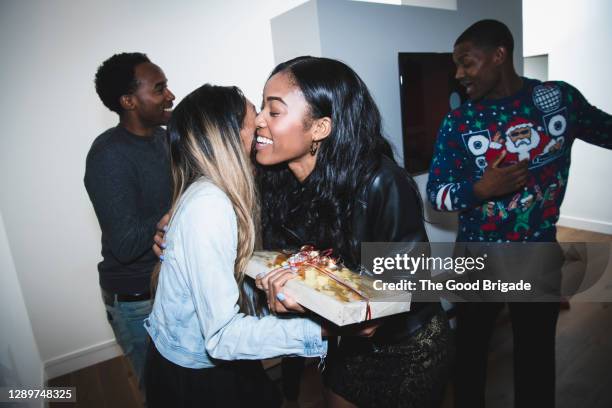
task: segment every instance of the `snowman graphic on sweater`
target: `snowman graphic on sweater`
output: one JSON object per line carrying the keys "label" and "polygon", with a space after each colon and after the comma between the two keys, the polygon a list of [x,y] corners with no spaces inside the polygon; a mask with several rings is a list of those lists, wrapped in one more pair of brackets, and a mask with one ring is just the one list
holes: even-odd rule
{"label": "snowman graphic on sweater", "polygon": [[488,164],[494,163],[505,150],[506,156],[502,163],[511,164],[524,160],[529,160],[531,163],[536,157],[545,155],[560,150],[563,144],[563,137],[552,138],[543,132],[541,134],[532,123],[522,117],[518,117],[510,121],[504,133],[506,138],[504,139],[500,131],[496,132],[485,155]]}

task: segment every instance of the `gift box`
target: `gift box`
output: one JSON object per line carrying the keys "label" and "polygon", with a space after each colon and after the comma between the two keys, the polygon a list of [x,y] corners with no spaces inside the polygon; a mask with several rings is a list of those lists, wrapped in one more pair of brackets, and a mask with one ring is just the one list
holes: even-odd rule
{"label": "gift box", "polygon": [[254,279],[260,274],[265,274],[278,269],[292,270],[297,276],[285,284],[283,291],[304,307],[339,326],[343,326],[409,311],[410,309],[411,293],[404,291],[387,291],[375,289],[374,281],[371,277],[351,271],[331,257],[330,251],[318,251],[306,245],[299,252],[271,251],[256,251],[247,266],[246,275]]}

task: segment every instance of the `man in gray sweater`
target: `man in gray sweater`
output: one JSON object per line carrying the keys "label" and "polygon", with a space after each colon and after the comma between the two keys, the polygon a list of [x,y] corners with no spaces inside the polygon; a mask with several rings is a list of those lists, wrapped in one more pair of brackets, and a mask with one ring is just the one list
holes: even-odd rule
{"label": "man in gray sweater", "polygon": [[151,311],[150,277],[157,260],[151,248],[157,222],[169,209],[172,191],[168,149],[164,129],[160,127],[168,122],[175,97],[167,86],[167,80],[162,70],[141,53],[123,53],[114,55],[100,65],[95,78],[96,90],[104,105],[120,116],[118,125],[105,131],[94,140],[87,157],[84,182],[102,231],[102,261],[98,264],[99,280],[109,322],[122,349],[131,362],[141,385],[147,336],[142,323]]}

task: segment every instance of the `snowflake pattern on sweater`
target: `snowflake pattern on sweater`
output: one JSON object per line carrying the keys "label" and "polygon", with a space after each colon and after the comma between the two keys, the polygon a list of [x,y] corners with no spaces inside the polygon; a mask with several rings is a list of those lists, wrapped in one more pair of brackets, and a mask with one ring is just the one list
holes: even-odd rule
{"label": "snowflake pattern on sweater", "polygon": [[[553,81],[544,83],[523,77],[523,87],[518,93],[509,97],[495,100],[468,101],[448,114],[441,125],[435,147],[427,187],[428,198],[437,211],[459,211],[458,242],[555,241],[556,231],[555,225],[559,217],[559,210],[565,193],[571,158],[571,147],[576,138],[608,149],[612,148],[611,137],[612,117],[589,104],[579,91],[567,83]],[[485,169],[499,158],[505,149],[507,155],[498,166],[503,167],[525,159],[529,159],[529,177],[524,189],[484,203],[475,196],[473,186],[482,176]]]}

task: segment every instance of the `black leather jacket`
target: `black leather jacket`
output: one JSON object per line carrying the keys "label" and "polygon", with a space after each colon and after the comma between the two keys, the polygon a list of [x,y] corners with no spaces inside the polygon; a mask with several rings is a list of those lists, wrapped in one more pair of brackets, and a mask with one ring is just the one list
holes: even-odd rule
{"label": "black leather jacket", "polygon": [[[403,242],[405,250],[410,251],[411,244],[429,242],[424,225],[423,206],[417,185],[404,169],[400,167],[392,160],[384,157],[378,169],[356,198],[352,224],[353,233],[350,242],[350,253],[340,254],[347,266],[360,265],[361,242]],[[386,322],[377,332],[374,341],[384,341],[405,337],[414,326],[429,320],[434,313],[439,310],[439,304],[421,302],[411,305],[410,317],[399,315],[386,318]],[[284,227],[286,235],[295,247],[309,241],[302,230]],[[357,344],[370,342],[353,338],[351,342]]]}
{"label": "black leather jacket", "polygon": [[[350,240],[350,252],[339,254],[348,266],[354,267],[360,264],[361,242],[402,242],[409,243],[428,242],[423,220],[423,211],[422,202],[416,184],[406,171],[389,158],[384,157],[379,167],[357,197],[352,220],[352,236]],[[301,227],[293,228],[283,225],[286,245],[298,247],[310,240]]]}
{"label": "black leather jacket", "polygon": [[[351,241],[352,254],[360,254],[361,242],[401,242],[408,243],[429,242],[423,222],[423,208],[417,185],[407,172],[390,159],[385,157],[382,161],[381,165],[368,184],[357,198],[352,224],[353,234]],[[358,264],[359,259],[350,259],[351,263]]]}
{"label": "black leather jacket", "polygon": [[[402,242],[402,249],[408,253],[412,252],[414,246],[420,256],[424,249],[430,250],[417,243],[429,242],[424,225],[423,205],[416,183],[406,171],[388,158],[384,158],[379,169],[357,199],[353,220],[353,236],[351,240],[352,254],[361,254],[361,242]],[[379,330],[377,337],[386,336],[393,336],[393,334],[382,334],[389,331],[402,331],[406,319],[396,316],[387,320],[386,326]],[[424,318],[427,320],[431,314],[437,310],[437,306],[430,303],[412,303],[411,312],[419,312],[429,307],[430,311]],[[360,259],[350,261],[358,264]]]}

